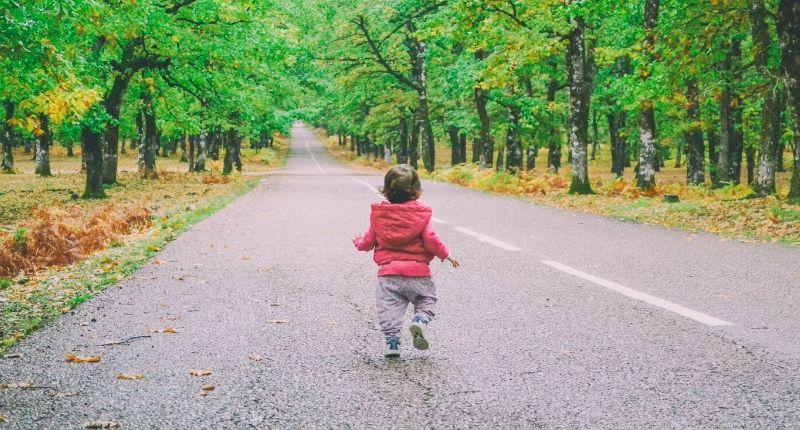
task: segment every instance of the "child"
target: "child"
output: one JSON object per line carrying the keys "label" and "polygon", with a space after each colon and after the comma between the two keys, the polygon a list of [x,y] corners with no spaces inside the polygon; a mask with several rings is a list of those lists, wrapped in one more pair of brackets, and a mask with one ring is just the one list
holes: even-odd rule
{"label": "child", "polygon": [[435,257],[449,261],[454,268],[459,266],[458,261],[450,257],[446,247],[437,236],[430,224],[432,213],[431,209],[417,201],[421,193],[421,183],[417,172],[406,163],[392,167],[387,173],[381,191],[389,202],[373,203],[369,228],[362,238],[357,236],[352,240],[359,251],[375,250],[373,259],[379,266],[376,300],[377,316],[387,344],[386,357],[398,357],[400,346],[399,336],[403,317],[409,302],[413,303],[415,313],[409,328],[412,334],[414,347],[421,350],[427,349],[429,344],[424,335],[424,330],[433,317],[435,304],[437,300],[429,266],[429,262]]}

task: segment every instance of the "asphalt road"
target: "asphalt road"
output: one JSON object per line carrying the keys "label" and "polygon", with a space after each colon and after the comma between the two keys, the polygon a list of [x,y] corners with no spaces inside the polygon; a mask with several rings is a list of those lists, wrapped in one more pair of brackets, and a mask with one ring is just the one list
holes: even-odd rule
{"label": "asphalt road", "polygon": [[[88,420],[115,420],[127,429],[318,428],[797,428],[800,424],[800,249],[770,244],[754,244],[544,208],[516,199],[488,195],[443,184],[424,182],[422,201],[433,207],[437,231],[463,266],[457,270],[434,261],[433,268],[440,299],[430,351],[414,351],[405,337],[401,359],[384,359],[374,314],[375,267],[369,254],[355,252],[349,239],[365,230],[380,176],[351,172],[330,158],[319,141],[304,127],[294,129],[290,159],[282,171],[265,179],[256,189],[182,235],[135,275],[12,348],[23,358],[0,360],[0,383],[32,382],[38,389],[0,389],[0,414],[9,417],[0,429],[78,429]],[[66,362],[63,354],[102,355],[102,362],[79,364]],[[143,374],[142,380],[118,380],[119,373]],[[189,369],[213,369],[210,376],[192,376]],[[100,345],[145,334],[123,345]],[[174,335],[147,332],[168,327],[176,329]],[[201,396],[203,385],[213,385],[215,390]]]}

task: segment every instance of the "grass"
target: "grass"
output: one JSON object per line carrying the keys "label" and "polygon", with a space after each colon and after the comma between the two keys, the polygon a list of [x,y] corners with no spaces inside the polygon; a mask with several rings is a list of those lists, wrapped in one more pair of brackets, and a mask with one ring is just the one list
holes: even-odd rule
{"label": "grass", "polygon": [[[800,201],[784,200],[773,196],[761,199],[748,198],[752,193],[749,187],[742,185],[731,185],[718,189],[711,189],[709,179],[704,186],[685,186],[685,168],[675,168],[672,159],[657,175],[657,187],[652,193],[642,193],[635,185],[632,169],[626,169],[624,178],[615,178],[610,171],[610,155],[607,147],[601,146],[594,161],[589,162],[589,175],[594,195],[568,195],[571,174],[568,163],[563,162],[564,166],[558,174],[551,174],[541,162],[546,162],[546,150],[541,150],[537,158],[537,168],[514,176],[491,169],[480,170],[473,164],[449,166],[450,149],[437,147],[437,169],[431,173],[419,170],[427,178],[498,194],[514,196],[539,204],[614,218],[660,225],[692,231],[703,231],[748,241],[772,241],[796,245],[800,243]],[[381,160],[367,160],[355,157],[348,147],[338,147],[335,137],[328,137],[320,133],[329,151],[334,157],[355,168],[383,172],[390,166]],[[779,172],[776,179],[778,195],[785,195],[788,191],[791,172]],[[662,197],[666,194],[676,195],[681,200],[677,203],[666,203]]]}
{"label": "grass", "polygon": [[[91,299],[97,294],[131,275],[169,242],[194,224],[214,213],[255,186],[259,181],[236,174],[224,179],[220,176],[221,163],[210,161],[207,165],[209,172],[198,174],[185,173],[187,166],[174,159],[159,158],[159,180],[141,180],[129,169],[136,164],[133,155],[129,153],[120,160],[119,184],[108,188],[109,199],[99,200],[74,200],[71,193],[81,193],[84,177],[78,172],[80,159],[68,159],[56,149],[52,159],[52,169],[60,175],[50,178],[38,178],[32,174],[31,162],[21,159],[22,153],[17,154],[17,174],[0,176],[0,207],[7,210],[1,214],[0,233],[13,243],[27,243],[39,233],[32,228],[29,220],[38,203],[47,202],[49,211],[71,211],[85,213],[88,217],[70,219],[71,225],[87,221],[90,214],[115,206],[124,208],[131,204],[145,204],[153,223],[107,240],[101,249],[90,252],[75,263],[45,267],[12,276],[0,277],[0,353],[45,324]],[[252,149],[243,149],[242,155],[245,172],[259,174],[280,167],[288,151],[285,139],[278,138],[275,149],[263,150],[258,154]]]}

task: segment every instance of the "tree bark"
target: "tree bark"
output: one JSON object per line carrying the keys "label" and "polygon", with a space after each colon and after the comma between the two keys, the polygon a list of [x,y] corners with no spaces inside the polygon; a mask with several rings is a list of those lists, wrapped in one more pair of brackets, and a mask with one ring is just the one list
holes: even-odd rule
{"label": "tree bark", "polygon": [[49,116],[43,114],[39,114],[40,130],[41,128],[42,133],[38,138],[36,146],[36,156],[35,174],[43,177],[52,176],[50,165],[49,149],[52,144],[52,134],[49,125]]}
{"label": "tree bark", "polygon": [[156,163],[157,149],[156,140],[157,126],[151,98],[146,91],[142,96],[143,107],[144,133],[142,144],[139,149],[139,174],[142,179],[156,179],[158,176],[156,170]]}
{"label": "tree bark", "polygon": [[571,159],[572,180],[568,193],[573,194],[592,194],[588,173],[587,149],[588,145],[588,126],[591,91],[587,67],[584,36],[585,26],[583,17],[577,16],[570,19],[572,27],[569,36],[567,69],[568,77],[569,101],[569,128]]}
{"label": "tree bark", "polygon": [[241,147],[242,137],[237,134],[234,136],[233,149],[234,151],[233,156],[233,160],[235,167],[238,172],[242,171],[243,164],[241,158]]}
{"label": "tree bark", "polygon": [[742,143],[741,130],[741,101],[735,92],[734,85],[733,69],[741,57],[741,39],[735,36],[730,43],[730,47],[720,67],[723,83],[719,101],[720,121],[720,131],[719,154],[717,158],[717,173],[715,187],[730,183],[739,183],[741,174]]}
{"label": "tree bark", "polygon": [[415,118],[413,121],[409,153],[411,167],[418,168],[418,153],[420,130],[420,123],[416,119],[416,112],[415,114]]}
{"label": "tree bark", "polygon": [[506,146],[506,170],[511,173],[514,174],[523,169],[523,150],[519,135],[520,126],[521,110],[515,106],[508,107],[509,119],[509,123],[507,131]]}
{"label": "tree bark", "polygon": [[611,171],[617,177],[623,177],[626,161],[626,151],[627,141],[623,130],[625,126],[626,116],[625,112],[619,112],[611,111],[607,116],[611,146],[611,150],[612,166]]}
{"label": "tree bark", "polygon": [[682,156],[684,152],[684,151],[686,136],[684,136],[684,140],[679,140],[678,142],[678,146],[676,150],[676,157],[675,168],[681,168],[682,166]]}
{"label": "tree bark", "polygon": [[398,164],[404,164],[408,163],[409,157],[409,139],[408,120],[403,109],[401,109],[401,115],[399,121],[399,146],[397,149],[397,160]]}
{"label": "tree bark", "polygon": [[526,171],[530,171],[534,170],[536,166],[536,162],[537,152],[538,149],[535,142],[531,141],[527,147],[526,162]]}
{"label": "tree bark", "polygon": [[[640,104],[640,120],[639,124],[640,134],[640,145],[639,166],[637,174],[637,183],[639,188],[643,190],[652,190],[656,185],[656,151],[657,139],[655,118],[653,100],[647,99]],[[647,67],[655,62],[654,52],[656,36],[656,29],[659,11],[659,0],[645,0],[645,7],[644,24],[645,38],[642,49],[644,68],[639,72],[643,82],[647,81],[650,75],[650,71]]]}
{"label": "tree bark", "polygon": [[467,138],[466,134],[462,133],[459,136],[459,152],[460,156],[459,163],[466,163],[467,161]]}
{"label": "tree bark", "polygon": [[780,0],[776,20],[783,62],[782,66],[787,92],[787,103],[791,110],[794,124],[794,143],[792,173],[788,198],[800,198],[800,1],[794,0]]}
{"label": "tree bark", "polygon": [[120,111],[123,99],[132,75],[128,72],[115,76],[112,86],[104,101],[104,106],[106,111],[113,120],[107,125],[105,135],[104,164],[103,182],[106,184],[115,184],[117,181],[118,159],[119,135],[119,125]]}
{"label": "tree bark", "polygon": [[459,164],[461,157],[460,153],[459,136],[458,130],[455,126],[451,125],[448,128],[448,133],[451,146],[451,165],[454,166]]}
{"label": "tree bark", "polygon": [[754,174],[755,176],[756,154],[756,149],[752,146],[748,146],[745,151],[746,162],[747,178],[747,183],[749,186],[753,186],[755,179]]}
{"label": "tree bark", "polygon": [[599,134],[598,125],[598,114],[596,108],[592,114],[592,125],[593,135],[591,156],[591,160],[594,161],[596,158],[596,154],[598,147],[599,143],[599,139],[598,134]]}
{"label": "tree bark", "polygon": [[13,131],[10,122],[14,118],[15,104],[11,101],[5,101],[5,120],[2,127],[2,148],[3,152],[2,165],[2,169],[3,173],[14,173],[13,142]]}
{"label": "tree bark", "polygon": [[718,160],[719,156],[718,151],[719,138],[715,130],[712,129],[707,132],[708,148],[709,171],[710,175],[712,184],[717,183],[718,181]]}
{"label": "tree bark", "polygon": [[197,159],[195,163],[193,171],[198,172],[205,171],[205,164],[207,156],[208,140],[210,136],[206,131],[201,131],[198,137],[197,142]]}
{"label": "tree bark", "polygon": [[754,63],[761,77],[766,83],[768,88],[763,95],[765,99],[761,113],[762,124],[760,138],[759,158],[755,180],[753,186],[757,195],[761,197],[767,196],[775,193],[776,155],[776,148],[777,144],[774,140],[775,135],[781,135],[774,129],[781,125],[775,121],[776,113],[779,108],[778,92],[774,80],[770,77],[774,75],[768,66],[769,52],[772,42],[767,21],[768,12],[762,0],[749,0],[748,3],[754,53]]}
{"label": "tree bark", "polygon": [[223,162],[223,175],[229,175],[233,170],[234,156],[233,143],[236,139],[236,132],[232,127],[228,129],[227,135],[224,141],[224,148],[225,152]]}
{"label": "tree bark", "polygon": [[[477,82],[474,91],[476,107],[480,123],[479,134],[481,151],[479,155],[479,163],[480,168],[487,168],[491,167],[493,163],[494,143],[491,136],[490,127],[490,121],[487,109],[488,97],[485,91],[482,87],[482,82]],[[475,52],[475,57],[477,61],[482,61],[486,58],[483,50],[479,50]]]}
{"label": "tree bark", "polygon": [[103,132],[95,132],[85,125],[81,130],[82,151],[86,167],[87,178],[83,198],[106,198],[103,186]]}
{"label": "tree bark", "polygon": [[[548,167],[551,173],[556,174],[561,166],[561,137],[559,133],[558,127],[553,124],[547,125],[549,133],[548,144]],[[555,100],[555,96],[558,89],[558,83],[555,79],[551,79],[548,85],[547,101],[549,106]]]}
{"label": "tree bark", "polygon": [[705,152],[703,136],[699,113],[699,97],[697,83],[693,80],[687,81],[687,98],[688,102],[687,113],[687,118],[690,123],[688,129],[685,133],[685,138],[687,145],[687,184],[694,185],[702,185],[705,181]]}
{"label": "tree bark", "polygon": [[195,165],[195,148],[197,139],[197,135],[190,135],[188,139],[188,171],[193,173]]}

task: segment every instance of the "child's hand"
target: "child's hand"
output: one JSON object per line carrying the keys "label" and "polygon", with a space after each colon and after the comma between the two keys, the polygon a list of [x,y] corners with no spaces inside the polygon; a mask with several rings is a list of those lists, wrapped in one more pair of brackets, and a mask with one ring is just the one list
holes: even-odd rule
{"label": "child's hand", "polygon": [[455,259],[451,257],[447,257],[447,261],[449,261],[452,265],[453,268],[458,268],[460,265],[460,263]]}
{"label": "child's hand", "polygon": [[355,235],[352,240],[352,241],[354,244],[361,240],[362,238],[361,236],[357,235]]}

